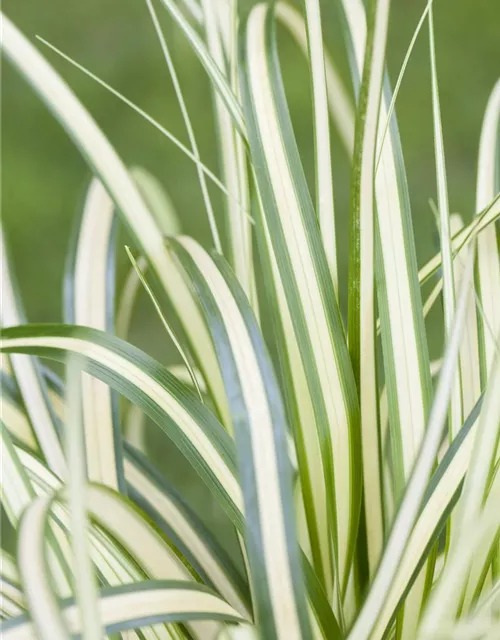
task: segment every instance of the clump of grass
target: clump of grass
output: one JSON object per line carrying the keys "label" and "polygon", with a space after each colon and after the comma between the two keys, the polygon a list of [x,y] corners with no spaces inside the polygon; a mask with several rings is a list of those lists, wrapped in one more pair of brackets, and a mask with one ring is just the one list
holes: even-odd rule
{"label": "clump of grass", "polygon": [[[237,3],[161,0],[205,68],[211,82],[221,161],[221,177],[203,165],[176,71],[152,1],[146,0],[188,130],[189,148],[103,81],[93,76],[175,142],[194,162],[214,240],[212,252],[180,233],[179,220],[161,184],[142,169],[128,170],[84,107],[45,58],[4,15],[3,52],[67,130],[94,173],[70,251],[65,279],[65,324],[33,325],[26,322],[2,237],[2,505],[18,536],[15,559],[2,549],[1,587],[4,638],[67,639],[76,633],[89,640],[102,637],[311,639],[494,638],[500,634],[499,474],[500,396],[500,267],[495,222],[500,213],[497,167],[500,82],[494,89],[486,109],[479,148],[476,213],[468,225],[449,212],[431,1],[426,7],[409,50],[426,19],[429,27],[440,253],[418,269],[403,159],[394,114],[395,97],[384,86],[389,0],[372,0],[367,17],[361,0],[341,0],[357,101],[354,107],[323,44],[321,9],[318,0],[305,0],[305,16],[286,3],[255,5],[241,25]],[[145,416],[154,421],[213,494],[237,536],[241,553],[238,559],[205,526],[192,507],[152,464],[143,440]],[[275,31],[277,19],[288,28],[309,59],[314,122],[315,194],[311,198],[294,136],[281,77]],[[170,370],[125,341],[139,286],[144,285],[185,364]],[[330,142],[332,120],[352,160],[350,212],[335,211]],[[442,294],[446,345],[440,362],[429,362],[424,316]],[[115,297],[116,228],[124,224],[137,254],[122,292]],[[346,282],[337,269],[336,218],[350,215],[350,265]],[[218,230],[207,182],[212,181],[225,194],[226,243]],[[175,336],[154,291],[167,294],[182,331]],[[68,363],[65,383],[39,362],[39,357]],[[339,310],[339,289],[348,289],[347,323]],[[262,335],[259,308],[271,314],[270,330]],[[435,288],[423,302],[421,286],[432,278]]]}

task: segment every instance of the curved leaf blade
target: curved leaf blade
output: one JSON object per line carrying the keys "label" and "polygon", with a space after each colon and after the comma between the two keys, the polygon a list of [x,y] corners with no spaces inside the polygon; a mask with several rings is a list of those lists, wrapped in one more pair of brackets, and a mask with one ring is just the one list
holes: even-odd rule
{"label": "curved leaf blade", "polygon": [[100,178],[127,226],[150,263],[156,276],[171,299],[185,331],[197,355],[200,366],[207,375],[211,389],[223,416],[226,403],[221,378],[211,343],[195,302],[181,276],[177,272],[164,245],[161,230],[148,209],[122,161],[89,114],[58,74],[6,16],[2,14],[3,35],[1,45],[8,59],[28,82],[63,126],[80,151],[94,173]]}
{"label": "curved leaf blade", "polygon": [[[236,611],[210,590],[203,587],[185,582],[165,581],[143,581],[136,584],[103,589],[100,594],[99,605],[100,613],[107,635],[159,624],[177,622],[182,623],[206,620],[237,623],[243,621]],[[2,625],[2,637],[6,640],[35,640],[37,636],[31,622],[22,617],[8,622]],[[75,604],[70,600],[62,603],[62,614],[70,632],[75,635],[81,633],[82,629]]]}
{"label": "curved leaf blade", "polygon": [[176,255],[192,281],[206,315],[224,377],[238,450],[239,469],[244,497],[247,522],[245,539],[259,631],[265,638],[287,639],[307,637],[310,632],[303,580],[294,522],[291,467],[288,456],[286,420],[279,390],[263,340],[247,299],[223,261],[210,258],[199,245],[188,237],[171,242]]}
{"label": "curved leaf blade", "polygon": [[143,409],[177,445],[212,490],[238,529],[242,529],[242,497],[236,474],[235,452],[232,440],[210,411],[203,405],[160,364],[136,348],[116,338],[89,328],[60,325],[28,325],[2,331],[0,348],[5,351],[36,353],[51,358],[62,360],[71,352],[85,370],[104,381]]}

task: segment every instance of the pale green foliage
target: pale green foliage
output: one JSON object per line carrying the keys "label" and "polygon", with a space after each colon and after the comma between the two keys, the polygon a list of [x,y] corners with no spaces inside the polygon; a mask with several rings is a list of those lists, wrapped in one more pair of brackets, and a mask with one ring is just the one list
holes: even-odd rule
{"label": "pale green foliage", "polygon": [[[161,183],[141,168],[128,170],[87,111],[44,57],[3,15],[4,54],[62,124],[94,173],[68,255],[64,292],[64,324],[31,325],[26,321],[2,234],[1,377],[2,507],[18,537],[14,556],[2,549],[0,611],[5,639],[126,638],[224,640],[495,639],[500,633],[500,355],[500,263],[495,222],[500,214],[498,170],[500,103],[500,80],[486,108],[478,155],[477,211],[468,223],[449,209],[431,0],[418,24],[393,95],[389,92],[384,64],[391,0],[371,0],[367,17],[362,0],[341,0],[357,105],[343,85],[324,44],[320,0],[305,0],[304,16],[289,4],[256,5],[242,25],[237,0],[145,1],[170,73],[191,146],[185,148],[166,128],[67,55],[48,45],[148,120],[194,162],[215,247],[210,252],[182,234],[180,219]],[[397,92],[417,36],[426,20],[429,26],[440,252],[418,270],[410,203],[394,110]],[[182,68],[175,69],[157,12],[164,9],[187,39],[211,80],[221,179],[203,164],[181,87]],[[293,131],[281,76],[275,30],[276,20],[288,29],[310,62],[317,189],[311,198]],[[176,449],[181,464],[189,464],[217,501],[241,549],[230,554],[150,459],[144,433],[154,423]],[[144,287],[183,363],[168,369],[126,341],[139,288]],[[330,125],[337,127],[352,165],[350,212],[335,208]],[[443,291],[446,344],[440,361],[429,363],[425,316]],[[337,266],[337,216],[350,218],[350,264],[346,283]],[[226,242],[216,225],[208,181],[219,187],[225,197]],[[125,249],[133,265],[121,291],[115,294],[116,253]],[[68,379],[62,383],[38,358],[67,362]],[[344,287],[350,293],[346,323],[339,308],[339,292]],[[118,226],[125,226],[133,250],[116,244]],[[420,286],[434,278],[434,290],[423,305]],[[260,315],[271,315],[263,336]],[[166,294],[174,312],[161,308]]]}

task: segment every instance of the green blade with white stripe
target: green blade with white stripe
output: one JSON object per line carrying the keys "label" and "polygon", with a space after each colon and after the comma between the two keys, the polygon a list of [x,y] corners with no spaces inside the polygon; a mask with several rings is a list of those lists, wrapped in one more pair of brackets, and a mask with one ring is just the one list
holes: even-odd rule
{"label": "green blade with white stripe", "polygon": [[[365,640],[368,636],[372,640],[380,640],[388,631],[388,627],[399,605],[403,591],[398,583],[402,565],[407,561],[414,563],[409,574],[403,574],[403,579],[409,579],[421,558],[422,552],[415,554],[415,548],[411,546],[412,538],[421,517],[421,509],[444,431],[450,399],[457,370],[460,345],[466,318],[468,299],[470,295],[473,271],[473,254],[469,253],[468,259],[457,305],[457,310],[450,340],[447,346],[432,407],[424,437],[401,503],[398,510],[378,568],[364,603],[348,636],[348,640]],[[461,479],[451,476],[439,484],[445,494],[447,490],[453,496]],[[415,539],[416,545],[428,542],[423,535],[417,535]],[[431,516],[430,526],[433,530],[437,521]]]}
{"label": "green blade with white stripe", "polygon": [[[432,100],[433,115],[437,194],[438,198],[439,228],[441,251],[441,263],[443,274],[443,295],[445,338],[449,339],[455,311],[455,289],[450,228],[450,217],[443,136],[438,86],[433,17],[432,6],[428,13],[431,72]],[[460,390],[461,386],[460,371],[454,383],[454,389],[450,409],[449,425],[450,429],[450,441],[455,437],[462,422],[463,414]]]}
{"label": "green blade with white stripe", "polygon": [[25,613],[27,605],[21,585],[18,570],[14,558],[3,549],[0,549],[0,615],[5,619],[19,616]]}
{"label": "green blade with white stripe", "polygon": [[[73,244],[68,255],[64,287],[66,322],[112,332],[114,327],[115,249],[117,225],[113,202],[100,181],[94,178],[87,191],[81,219],[77,221]],[[102,483],[114,488],[124,489],[121,447],[121,433],[118,418],[117,399],[106,384],[86,374],[81,374],[82,409],[85,439],[87,473],[90,481]]]}
{"label": "green blade with white stripe", "polygon": [[323,41],[323,33],[320,0],[305,0],[305,6],[307,37],[312,87],[315,159],[316,207],[319,220],[323,245],[335,291],[338,296],[337,240],[334,207],[334,197],[328,107],[325,56]]}
{"label": "green blade with white stripe", "polygon": [[[474,220],[463,228],[456,234],[451,239],[454,260],[462,254],[463,257],[464,248],[468,245],[484,231],[493,226],[500,215],[500,193],[494,197],[486,207],[476,215]],[[419,280],[421,285],[427,282],[431,277],[437,273],[441,265],[441,253],[438,253],[425,264],[419,271]],[[440,275],[433,289],[427,298],[423,308],[425,318],[436,301],[440,296],[443,286],[443,280]],[[485,328],[491,337],[490,323]],[[489,345],[493,348],[493,344]]]}
{"label": "green blade with white stripe", "polygon": [[7,58],[32,87],[65,129],[89,165],[94,174],[99,177],[116,206],[118,212],[150,264],[155,275],[170,298],[197,357],[198,365],[203,369],[222,416],[227,405],[219,371],[207,330],[188,288],[172,262],[164,246],[161,229],[150,212],[122,161],[89,114],[58,74],[6,16],[2,14],[2,25],[3,31],[2,48]]}
{"label": "green blade with white stripe", "polygon": [[[497,348],[496,342],[500,329],[500,258],[496,225],[491,224],[478,235],[477,245],[478,275],[478,291],[482,309],[480,321],[481,331],[481,340],[484,357],[482,374],[485,381],[488,377]],[[476,194],[476,211],[482,211],[500,190],[500,169],[498,165],[498,157],[500,146],[500,79],[494,87],[489,99],[483,121],[479,150],[479,155]]]}
{"label": "green blade with white stripe", "polygon": [[97,604],[97,578],[91,556],[89,535],[90,529],[87,507],[87,458],[92,451],[85,448],[85,434],[83,416],[81,374],[76,364],[70,356],[66,364],[66,390],[67,422],[65,431],[66,451],[68,470],[67,488],[71,547],[72,553],[73,592],[80,611],[80,618],[86,622],[81,640],[93,640],[104,635]]}
{"label": "green blade with white stripe", "polygon": [[[224,183],[227,187],[228,197],[225,203],[225,211],[229,250],[226,255],[247,295],[256,304],[251,228],[245,212],[250,210],[248,170],[246,154],[246,140],[226,107],[215,82],[211,82],[215,126],[217,133],[216,139],[219,153],[220,165]],[[235,96],[239,99],[239,91],[237,71],[238,43],[239,38],[237,1],[233,0],[226,6],[214,0],[202,0],[201,9],[207,49],[219,73],[223,75]],[[163,2],[168,6],[170,2]]]}
{"label": "green blade with white stripe", "polygon": [[464,425],[433,474],[428,486],[421,510],[388,593],[386,601],[374,630],[374,637],[383,637],[384,632],[391,626],[404,603],[406,597],[444,529],[447,519],[457,503],[470,460],[481,404],[479,400]]}
{"label": "green blade with white stripe", "polygon": [[240,105],[230,85],[216,61],[210,53],[206,44],[195,30],[189,23],[177,5],[173,0],[161,0],[162,3],[186,37],[192,49],[205,69],[210,80],[224,104],[235,126],[243,137],[246,137],[245,123]]}
{"label": "green blade with white stripe", "polygon": [[[89,538],[91,556],[102,582],[111,586],[126,584],[145,578],[152,579],[200,580],[200,577],[180,548],[175,546],[175,541],[168,538],[164,534],[144,512],[121,495],[102,485],[88,485],[86,493],[86,502],[90,521]],[[42,498],[51,500],[51,505],[45,505],[52,515],[51,526],[58,525],[58,531],[65,540],[71,531],[70,515],[66,503],[65,491],[60,482],[42,463],[30,454],[19,449],[18,454],[38,495]],[[212,632],[211,625],[193,623],[193,629],[196,637]],[[159,638],[176,637],[174,629],[169,627],[168,632],[161,626],[157,631]]]}
{"label": "green blade with white stripe", "polygon": [[448,594],[442,598],[450,605],[438,614],[439,599],[436,595],[430,603],[430,608],[434,603],[434,609],[427,612],[429,617],[433,616],[432,625],[437,624],[440,618],[452,613],[460,607],[469,608],[484,566],[487,562],[492,542],[496,539],[496,534],[489,543],[485,541],[466,565],[471,564],[469,572],[465,571],[461,581],[452,578],[454,564],[461,563],[465,541],[459,532],[468,531],[473,532],[478,523],[491,509],[490,494],[495,497],[495,485],[499,483],[494,469],[498,458],[497,451],[500,432],[500,355],[494,359],[484,397],[483,406],[472,451],[471,458],[455,522],[457,526],[451,530],[449,560],[435,591]]}
{"label": "green blade with white stripe", "polygon": [[[97,565],[100,573],[107,583],[114,585],[136,580],[142,577],[166,577],[183,578],[190,577],[185,568],[190,565],[185,558],[181,561],[178,557],[181,551],[174,553],[169,544],[164,539],[160,540],[157,531],[152,537],[147,528],[147,521],[132,509],[129,503],[121,504],[119,494],[103,493],[104,487],[98,487],[94,485],[91,490],[89,507],[93,518],[99,517],[100,526],[111,527],[112,539],[106,538],[97,540],[93,539],[93,558]],[[23,452],[22,465],[25,469],[29,469],[35,490],[44,496],[60,489],[60,481],[36,459]],[[57,532],[64,535],[64,529],[69,527],[68,515],[59,507]],[[150,637],[167,638],[177,638],[175,630],[160,628]],[[129,548],[132,544],[132,554],[124,556],[120,549]],[[123,533],[136,531],[131,537],[123,539]],[[162,420],[163,426],[169,420],[164,416]],[[241,526],[241,516],[236,522]],[[65,359],[64,354],[60,354],[61,360]],[[62,543],[59,534],[57,542]],[[97,494],[92,503],[92,495]],[[191,575],[197,575],[194,570]]]}
{"label": "green blade with white stripe", "polygon": [[[0,484],[0,501],[12,525],[16,528],[24,511],[36,497],[36,490],[22,456],[23,452],[14,445],[19,443],[31,450],[36,450],[41,457],[43,456],[22,406],[22,399],[13,381],[3,370],[2,375],[2,409],[1,413],[2,473]],[[69,567],[72,561],[69,547],[61,536],[61,531],[54,526],[51,537],[51,547],[50,562],[58,592],[64,596],[71,592],[71,584]],[[47,398],[51,404],[50,411],[60,422],[63,417],[57,413],[62,404],[61,399],[55,395],[51,379],[42,380],[42,376],[46,369],[35,365],[40,373],[41,389],[48,389]]]}
{"label": "green blade with white stripe", "polygon": [[61,614],[57,597],[51,584],[51,573],[48,562],[45,545],[45,538],[49,523],[49,514],[52,501],[50,497],[41,497],[32,502],[23,515],[20,525],[18,537],[17,552],[18,564],[25,594],[33,624],[36,630],[36,636],[41,640],[69,640],[69,631]]}
{"label": "green blade with white stripe", "polygon": [[17,456],[9,433],[3,421],[3,419],[0,428],[0,433],[2,453],[2,476],[0,486],[0,500],[8,519],[13,526],[17,526],[24,510],[31,502],[34,498],[35,494],[23,467]]}
{"label": "green blade with white stripe", "polygon": [[[180,581],[140,581],[134,584],[102,589],[98,604],[106,634],[125,633],[133,629],[138,629],[162,623],[183,623],[206,620],[219,622],[238,623],[244,621],[237,612],[212,591],[204,586]],[[25,615],[5,623],[1,626],[2,636],[6,640],[34,640],[41,637],[37,633],[32,622]],[[62,603],[61,610],[62,617],[70,634],[79,634],[82,630],[77,608],[72,600],[67,600]],[[42,629],[49,629],[50,621],[44,621]]]}
{"label": "green blade with white stripe", "polygon": [[362,465],[364,496],[364,529],[370,533],[365,540],[368,559],[368,573],[372,574],[379,561],[383,543],[383,511],[381,490],[380,435],[378,420],[377,368],[375,322],[375,196],[374,190],[375,168],[375,154],[384,68],[384,60],[388,26],[390,1],[378,1],[372,11],[365,54],[364,71],[359,94],[351,188],[348,319],[348,335],[349,349],[360,396]]}
{"label": "green blade with white stripe", "polygon": [[[32,429],[50,466],[60,477],[64,477],[67,471],[66,464],[57,431],[55,420],[47,394],[46,386],[41,376],[37,363],[31,358],[12,356],[10,362],[19,390],[23,397]],[[0,326],[4,327],[13,326],[26,321],[22,305],[18,297],[14,276],[11,272],[8,257],[8,250],[2,228],[0,226],[1,291],[2,295]]]}
{"label": "green blade with white stripe", "polygon": [[[301,422],[294,425],[299,463],[305,479],[322,467],[321,476],[304,499],[309,530],[322,545],[314,545],[321,557],[315,560],[315,567],[327,593],[331,593],[334,571],[338,576],[337,592],[345,590],[352,557],[360,504],[360,482],[355,470],[355,460],[358,455],[357,438],[359,415],[356,390],[340,315],[317,220],[308,191],[298,153],[285,100],[277,56],[272,9],[261,4],[253,9],[248,20],[241,55],[241,77],[243,101],[261,208],[256,227],[260,253],[265,259],[266,278],[273,281],[277,317],[282,326],[284,357],[288,358],[294,376],[292,410]],[[311,430],[307,438],[315,440],[306,449],[304,431]]]}
{"label": "green blade with white stripe", "polygon": [[[58,601],[52,589],[47,566],[45,539],[48,530],[50,514],[54,503],[51,497],[43,497],[37,499],[28,509],[23,519],[18,542],[18,553],[21,575],[27,598],[30,604],[30,613],[36,628],[37,637],[43,638],[68,637],[66,629],[74,632],[71,624],[61,614]],[[163,575],[175,579],[182,578],[186,573],[182,563],[176,571],[170,559],[170,552],[147,522],[133,512],[123,499],[104,487],[89,486],[89,511],[93,518],[97,518],[102,526],[109,529],[123,541],[135,560],[147,574],[157,578]],[[172,620],[170,616],[144,619],[140,616],[141,624],[148,625],[166,621],[188,621],[196,629],[210,633],[210,627],[197,621],[202,620],[217,620],[218,616],[194,616]],[[214,598],[224,605],[220,611],[233,612],[230,618],[241,620],[241,616],[214,594]],[[123,619],[128,620],[131,610],[124,609],[115,620],[116,625]],[[106,630],[113,630],[109,625],[109,618],[103,617],[101,608],[101,616]],[[194,587],[193,583],[181,583],[189,589]],[[12,632],[14,637],[26,637],[18,630],[19,636]],[[200,584],[196,589],[205,590]],[[196,596],[191,592],[190,596],[193,600]],[[150,593],[149,600],[155,599]],[[17,626],[13,620],[13,629]]]}
{"label": "green blade with white stripe", "polygon": [[[0,432],[2,455],[2,473],[0,481],[0,501],[10,522],[17,531],[24,513],[36,498],[35,488],[27,470],[3,422],[0,425]],[[71,587],[69,567],[71,560],[69,551],[61,537],[59,532],[55,526],[51,532],[50,545],[51,549],[50,556],[50,565],[58,592],[66,597],[71,591]]]}
{"label": "green blade with white stripe", "polygon": [[[480,233],[494,223],[500,216],[500,193],[498,193],[481,211],[477,212],[475,218],[452,238],[452,245],[454,256],[466,246],[472,240]],[[429,260],[419,271],[419,281],[421,285],[428,281],[441,267],[441,253],[439,252]]]}
{"label": "green blade with white stripe", "polygon": [[[375,190],[377,209],[377,257],[376,264],[378,301],[382,331],[382,342],[393,448],[393,456],[399,495],[410,472],[423,435],[430,402],[431,385],[421,297],[417,274],[417,264],[406,178],[396,120],[393,113],[390,131],[382,147],[374,156],[380,157],[375,180]],[[354,84],[357,89],[362,76],[367,36],[367,18],[362,0],[342,0]],[[387,80],[384,95],[381,102],[377,137],[383,138],[390,98]],[[372,2],[373,11],[380,3]]]}
{"label": "green blade with white stripe", "polygon": [[206,315],[221,366],[229,400],[238,452],[238,464],[244,498],[247,527],[245,533],[245,543],[256,613],[256,623],[262,636],[271,639],[298,639],[310,636],[310,630],[305,587],[295,529],[295,516],[293,510],[292,476],[287,444],[287,427],[283,405],[268,353],[248,301],[223,260],[210,257],[199,245],[189,238],[181,238],[170,243],[193,284]]}
{"label": "green blade with white stripe", "polygon": [[[377,298],[380,317],[384,372],[387,392],[394,490],[395,499],[399,501],[410,474],[422,440],[430,404],[431,384],[428,352],[420,290],[418,282],[416,253],[405,170],[395,113],[391,116],[390,133],[382,144],[391,95],[387,77],[377,122],[372,126],[377,127],[377,149],[364,158],[362,162],[376,162],[374,184],[376,200],[376,258]],[[359,0],[342,0],[354,84],[356,91],[362,78],[369,73],[367,51],[373,31],[372,19],[367,18],[363,2]],[[410,615],[404,623],[407,629],[415,626],[414,613],[418,613],[420,596],[416,594],[417,605],[409,607]],[[386,3],[381,0],[373,0],[368,6],[371,15],[377,15]],[[374,563],[379,556],[372,550],[369,574],[373,575]],[[369,504],[379,498],[370,487]],[[372,463],[373,469],[371,477],[376,477],[377,467]],[[423,579],[417,590],[423,588]],[[378,551],[380,555],[380,531]]]}
{"label": "green blade with white stripe", "polygon": [[[332,58],[325,48],[324,58],[327,98],[330,115],[349,158],[351,158],[353,153],[355,120],[355,116],[351,98],[347,90]],[[305,22],[300,12],[292,5],[285,2],[277,2],[275,10],[277,19],[291,34],[304,54],[308,55],[308,40]]]}
{"label": "green blade with white stripe", "polygon": [[248,618],[251,609],[249,593],[246,578],[236,566],[233,561],[196,514],[192,508],[149,462],[147,458],[126,444],[125,463],[125,471],[130,498],[143,509],[182,552],[202,577],[205,584],[210,585],[218,592],[237,610]]}
{"label": "green blade with white stripe", "polygon": [[63,361],[68,354],[73,354],[86,372],[101,379],[141,408],[172,440],[211,489],[238,529],[242,529],[242,497],[236,474],[234,443],[215,417],[185,386],[180,384],[164,367],[138,349],[112,336],[89,328],[60,325],[27,325],[2,331],[0,348],[5,351],[26,352]]}
{"label": "green blade with white stripe", "polygon": [[[467,319],[460,354],[460,387],[462,411],[464,417],[469,414],[481,394],[481,365],[476,300],[471,297],[467,312]],[[458,291],[465,267],[464,256],[459,254],[453,259],[453,267],[455,291],[455,295],[458,295]],[[450,230],[452,234],[464,227],[460,214],[451,214],[450,219]]]}
{"label": "green blade with white stripe", "polygon": [[[146,458],[125,442],[124,472],[130,497],[155,523],[194,568],[199,575],[241,613],[248,617],[251,609],[246,578],[213,537],[192,509],[153,467]],[[60,483],[45,470],[42,477],[40,473],[43,469],[41,463],[35,463],[33,458],[27,452],[18,449],[21,459],[21,465],[35,475],[38,486],[47,486],[47,491],[56,491],[60,489]],[[36,443],[25,432],[24,425],[17,420],[7,420],[6,425],[10,434],[34,455],[39,455]],[[23,415],[18,405],[12,400],[16,413]],[[112,576],[109,572],[104,575]]]}

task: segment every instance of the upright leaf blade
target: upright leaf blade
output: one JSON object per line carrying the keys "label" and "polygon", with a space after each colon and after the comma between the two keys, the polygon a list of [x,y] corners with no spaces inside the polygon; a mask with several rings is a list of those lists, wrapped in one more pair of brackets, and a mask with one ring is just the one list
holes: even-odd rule
{"label": "upright leaf blade", "polygon": [[461,486],[469,464],[481,404],[479,401],[459,434],[447,451],[432,477],[424,498],[424,502],[405,549],[396,573],[388,591],[385,603],[373,632],[375,638],[382,637],[396,617],[417,577],[421,569],[438,539],[460,493]]}
{"label": "upright leaf blade", "polygon": [[[382,341],[388,398],[394,462],[399,470],[398,480],[399,492],[413,465],[423,434],[430,401],[431,385],[421,297],[417,275],[417,264],[404,166],[396,121],[393,114],[389,135],[380,149],[380,160],[375,181],[377,212],[378,257],[376,267],[378,303],[381,317]],[[365,10],[361,0],[341,0],[347,26],[347,33],[350,46],[352,72],[355,88],[359,87],[359,81],[362,76],[367,34]],[[386,91],[380,106],[378,137],[382,138],[387,118],[390,95],[386,84]]]}
{"label": "upright leaf blade", "polygon": [[193,282],[206,315],[221,365],[226,386],[238,449],[239,469],[244,497],[247,526],[245,538],[259,633],[269,639],[281,639],[309,637],[309,622],[294,521],[292,493],[291,470],[286,443],[287,427],[280,394],[268,355],[248,302],[222,261],[214,261],[192,240],[184,238],[173,245],[177,255]]}
{"label": "upright leaf blade", "polygon": [[202,39],[189,23],[177,5],[173,0],[161,0],[161,1],[188,40],[194,52],[207,72],[208,76],[224,102],[225,106],[232,118],[235,125],[243,137],[246,138],[245,124],[242,112],[241,107],[229,84],[221,71],[217,62],[210,53]]}
{"label": "upright leaf blade", "polygon": [[47,527],[51,504],[51,498],[37,498],[27,509],[22,519],[20,527],[17,552],[20,572],[31,616],[40,640],[69,640],[69,632],[59,610],[57,597],[52,588],[49,568],[46,561],[45,540],[45,531]]}
{"label": "upright leaf blade", "polygon": [[197,142],[181,88],[173,60],[156,13],[154,6],[151,0],[146,0],[146,4],[152,20],[171,78],[187,132],[192,150],[193,155],[196,161],[198,177],[213,239],[215,248],[222,254],[222,248],[212,205],[206,182],[206,178],[200,166],[200,157]]}
{"label": "upright leaf blade", "polygon": [[[353,153],[355,118],[354,111],[349,94],[332,59],[327,50],[324,50],[324,59],[326,82],[327,98],[330,115],[337,130],[349,158],[351,158]],[[277,18],[289,31],[305,55],[307,55],[308,47],[307,33],[304,20],[300,12],[291,5],[285,2],[278,2],[275,9]]]}
{"label": "upright leaf blade", "polygon": [[338,297],[338,278],[337,255],[333,190],[332,166],[328,112],[327,91],[321,12],[319,0],[305,0],[306,20],[308,39],[309,56],[312,84],[314,134],[315,153],[316,207],[319,220],[324,249],[331,273],[334,288]]}
{"label": "upright leaf blade", "polygon": [[[471,299],[468,305],[466,326],[460,352],[460,384],[462,411],[464,417],[469,415],[481,394],[481,362],[480,358],[477,311],[475,299]],[[459,254],[453,259],[453,270],[455,290],[457,296],[465,265],[463,255]],[[450,229],[452,233],[463,228],[462,218],[457,214],[453,214],[450,218]]]}
{"label": "upright leaf blade", "polygon": [[[484,357],[482,374],[485,381],[488,377],[497,347],[496,342],[500,329],[500,259],[496,225],[493,224],[479,234],[477,242],[479,295],[482,308],[480,321],[482,332],[482,342]],[[490,96],[483,121],[480,143],[476,195],[476,211],[481,211],[496,195],[500,189],[500,182],[498,162],[500,128],[500,80],[498,80]]]}
{"label": "upright leaf blade", "polygon": [[460,296],[451,337],[447,347],[425,435],[402,501],[400,506],[376,574],[367,597],[348,637],[349,640],[363,640],[367,637],[377,640],[387,632],[387,627],[397,606],[397,602],[391,601],[388,616],[383,606],[390,600],[391,592],[390,587],[397,573],[399,564],[403,556],[419,513],[435,458],[439,448],[445,423],[458,360],[459,349],[466,316],[467,303],[472,279],[473,261],[473,254],[470,253],[465,275],[461,287]]}
{"label": "upright leaf blade", "polygon": [[[249,223],[238,204],[242,204],[244,208],[249,209],[249,191],[245,142],[226,107],[216,85],[212,82],[212,93],[217,131],[217,142],[220,153],[221,167],[228,190],[228,196],[226,210],[229,241],[229,255],[236,274],[248,297],[253,296],[254,276],[252,269],[252,238]],[[225,6],[212,0],[202,0],[201,5],[208,50],[218,70],[225,78],[235,95],[239,97],[239,88],[234,70],[237,59],[238,23],[238,9],[236,0],[232,0],[230,9],[225,11]]]}
{"label": "upright leaf blade", "polygon": [[[460,531],[472,531],[481,517],[488,513],[487,497],[491,492],[494,497],[495,467],[498,458],[497,451],[500,434],[500,358],[498,354],[494,359],[485,393],[484,401],[470,462],[456,518],[456,526],[452,531],[450,546],[450,568],[452,564],[453,552],[459,556],[464,544]],[[472,561],[473,569],[468,579],[464,578],[465,592],[463,606],[467,609],[470,605],[479,581],[479,577],[488,558],[489,545],[485,544]],[[447,567],[443,576],[443,584],[439,587],[448,592],[449,614],[457,608],[462,591],[454,581],[449,581],[446,588]],[[439,602],[437,595],[435,602]]]}
{"label": "upright leaf blade", "polygon": [[[75,363],[69,358],[66,369],[67,373],[67,393],[68,421],[66,427],[67,457],[69,470],[68,477],[68,484],[71,536],[71,542],[74,564],[74,592],[79,607],[81,619],[85,621],[85,626],[82,640],[95,640],[102,635],[102,628],[97,605],[97,592],[94,571],[90,554],[89,533],[89,526],[86,503],[87,491],[87,484],[83,420],[81,416],[81,402],[80,373]],[[89,456],[94,453],[89,449]]]}
{"label": "upright leaf blade", "polygon": [[[277,295],[279,322],[288,330],[284,335],[288,357],[298,357],[306,393],[301,399],[295,395],[294,401],[306,405],[300,410],[310,417],[312,406],[320,458],[306,460],[308,465],[323,465],[324,486],[317,489],[324,497],[324,506],[317,505],[326,517],[316,527],[333,537],[339,558],[329,559],[331,544],[327,538],[321,574],[327,591],[331,591],[331,565],[335,566],[339,576],[338,593],[345,589],[353,552],[355,531],[359,514],[360,484],[356,476],[354,459],[357,454],[358,407],[356,390],[350,364],[341,320],[316,219],[300,162],[286,105],[277,56],[274,34],[272,9],[259,5],[252,10],[247,25],[245,42],[242,46],[241,73],[244,106],[263,215],[257,225],[259,248],[262,255],[270,254],[266,268],[267,277],[273,277],[273,285],[284,297]],[[287,308],[285,315],[282,310],[284,302]]]}
{"label": "upright leaf blade", "polygon": [[[437,190],[438,196],[439,224],[443,277],[443,293],[445,324],[445,337],[449,338],[455,311],[455,290],[451,248],[450,218],[444,148],[436,64],[433,11],[431,6],[428,14],[432,89],[432,98],[434,133]],[[454,387],[452,401],[450,407],[450,440],[455,437],[462,423],[463,414],[460,391],[460,374],[458,374]]]}
{"label": "upright leaf blade", "polygon": [[384,68],[384,60],[388,25],[390,1],[380,0],[373,5],[365,53],[364,70],[359,99],[351,191],[351,226],[349,280],[349,321],[348,325],[349,347],[359,391],[361,412],[361,432],[366,530],[370,532],[366,539],[369,568],[371,573],[377,565],[383,544],[383,515],[381,490],[380,443],[379,439],[376,346],[375,341],[375,265],[374,256],[375,219],[374,185],[375,171],[375,154]]}
{"label": "upright leaf blade", "polygon": [[[416,255],[406,178],[397,124],[393,113],[390,125],[390,136],[384,140],[384,127],[387,121],[390,99],[389,83],[386,79],[384,98],[380,105],[377,149],[375,153],[376,164],[375,188],[377,208],[376,251],[377,294],[380,317],[384,368],[388,400],[392,469],[393,495],[399,500],[411,471],[422,440],[430,402],[431,385],[428,353],[421,297],[418,281]],[[350,45],[352,73],[356,89],[359,85],[359,78],[368,71],[363,67],[369,34],[363,2],[359,0],[342,0]],[[410,615],[405,627],[410,628],[415,625],[412,614],[418,613],[423,586],[423,578],[414,597],[416,603],[407,608]],[[371,6],[378,9],[381,3],[373,1]]]}
{"label": "upright leaf blade", "polygon": [[[65,301],[66,321],[100,330],[113,331],[114,319],[114,250],[116,231],[116,221],[113,202],[98,179],[93,179],[87,191],[83,212],[76,229],[74,247],[69,256],[65,280]],[[87,473],[90,481],[100,482],[117,489],[123,474],[121,455],[121,435],[116,403],[109,386],[83,373],[81,379]]]}

